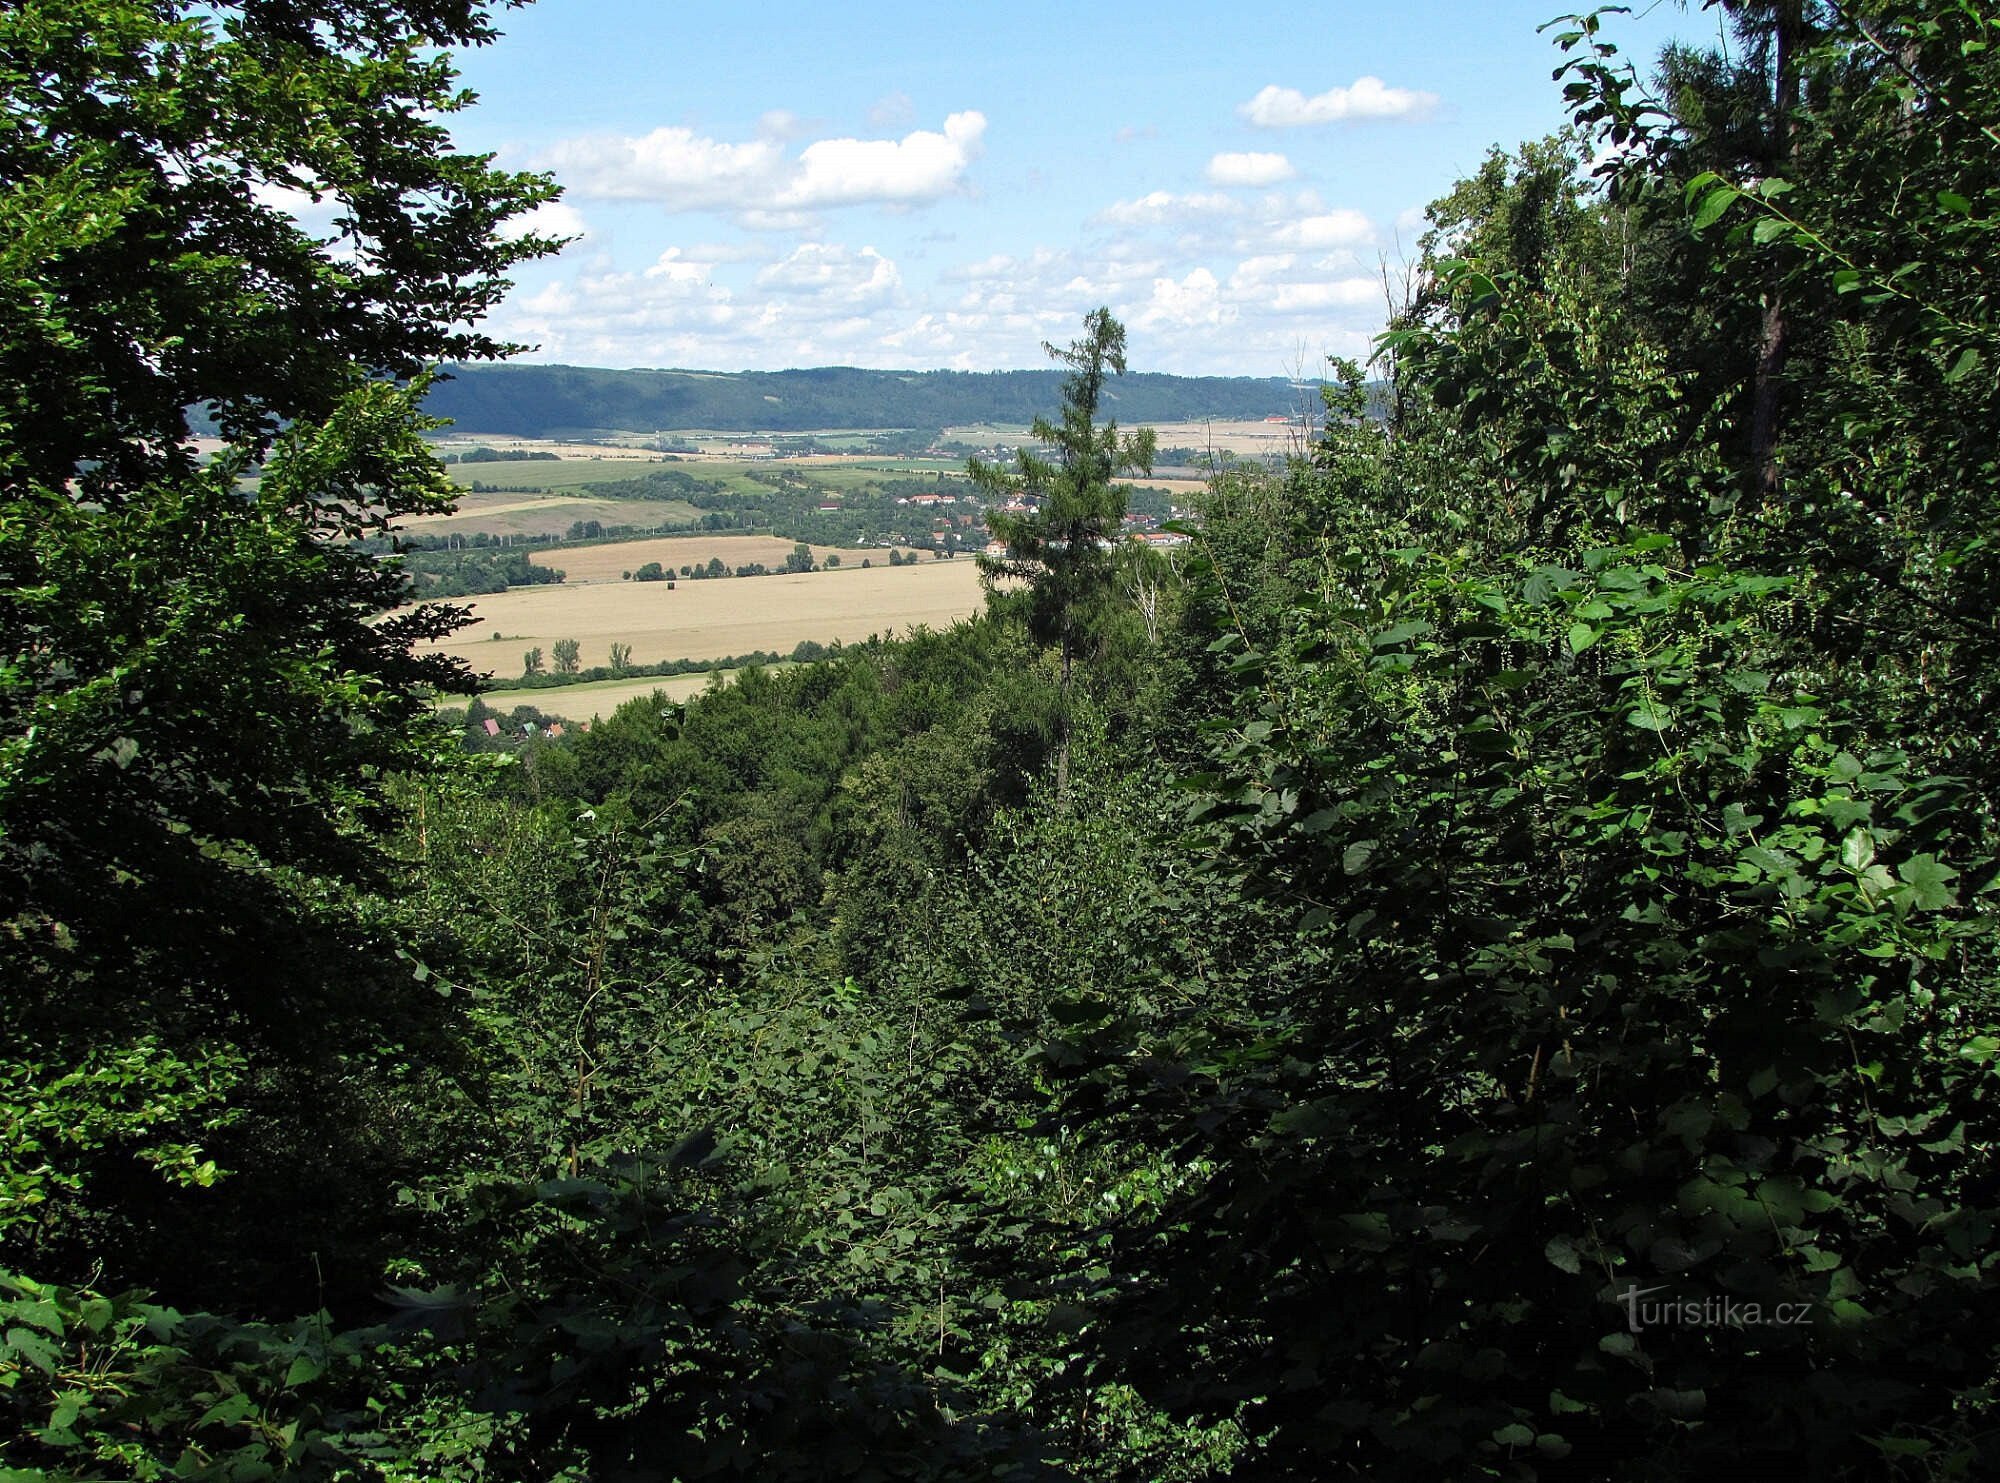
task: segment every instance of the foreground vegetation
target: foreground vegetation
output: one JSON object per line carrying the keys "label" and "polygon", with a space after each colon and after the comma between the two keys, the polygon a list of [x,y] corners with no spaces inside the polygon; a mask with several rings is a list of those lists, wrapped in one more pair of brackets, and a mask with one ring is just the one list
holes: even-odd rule
{"label": "foreground vegetation", "polygon": [[[1103,311],[1070,349],[1043,456],[974,471],[1042,498],[1003,522],[986,611],[945,630],[865,642],[677,704],[631,703],[587,732],[473,751],[430,708],[463,668],[412,648],[451,629],[450,611],[391,609],[406,579],[357,542],[452,492],[421,442],[424,365],[502,351],[459,326],[541,242],[495,235],[549,187],[452,152],[439,124],[458,101],[429,44],[485,39],[476,7],[332,4],[307,28],[284,12],[69,2],[0,11],[0,80],[39,129],[0,136],[0,161],[37,187],[0,197],[5,728],[0,759],[0,1415],[0,1465],[22,1478],[954,1479],[1977,1478],[2000,1468],[1996,1383],[1995,679],[2000,336],[1986,284],[1999,171],[1991,23],[1957,5],[1739,6],[1735,57],[1674,53],[1651,103],[1588,21],[1563,37],[1577,118],[1619,149],[1593,181],[1568,137],[1497,155],[1434,209],[1420,289],[1381,343],[1388,418],[1369,418],[1360,367],[1336,367],[1326,436],[1288,469],[1218,477],[1184,562],[1102,549],[1151,444],[1100,419],[1125,338]],[[356,242],[336,256],[256,201],[231,161],[326,184]],[[203,465],[182,436],[192,405],[212,405],[232,450]]]}

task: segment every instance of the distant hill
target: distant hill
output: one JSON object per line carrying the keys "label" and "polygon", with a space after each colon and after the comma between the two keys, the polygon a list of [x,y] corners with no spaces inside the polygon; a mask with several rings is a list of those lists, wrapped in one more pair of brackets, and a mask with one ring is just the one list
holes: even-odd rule
{"label": "distant hill", "polygon": [[[839,367],[773,372],[720,373],[677,370],[614,370],[538,365],[456,366],[428,397],[425,409],[469,431],[535,436],[572,435],[593,431],[650,432],[688,430],[796,432],[867,428],[936,428],[986,422],[1020,426],[1058,409],[1062,372],[1054,370],[998,372],[898,372]],[[1253,419],[1296,411],[1302,393],[1285,378],[1196,378],[1139,373],[1116,379],[1106,411],[1122,424]]]}

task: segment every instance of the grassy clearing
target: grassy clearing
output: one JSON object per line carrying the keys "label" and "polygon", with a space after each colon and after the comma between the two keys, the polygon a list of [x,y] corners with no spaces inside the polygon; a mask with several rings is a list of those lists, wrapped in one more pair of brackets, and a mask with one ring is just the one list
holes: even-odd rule
{"label": "grassy clearing", "polygon": [[[548,658],[557,639],[576,638],[584,666],[606,663],[612,642],[630,644],[634,663],[680,658],[706,659],[759,651],[788,652],[803,640],[852,642],[921,625],[940,629],[981,609],[983,598],[976,569],[970,560],[932,561],[893,569],[880,562],[866,571],[856,565],[832,572],[678,583],[609,581],[518,589],[468,600],[480,624],[429,647],[465,658],[475,669],[508,677],[520,674],[524,651],[539,647]],[[550,554],[558,563],[591,550],[630,553],[646,542]]]}

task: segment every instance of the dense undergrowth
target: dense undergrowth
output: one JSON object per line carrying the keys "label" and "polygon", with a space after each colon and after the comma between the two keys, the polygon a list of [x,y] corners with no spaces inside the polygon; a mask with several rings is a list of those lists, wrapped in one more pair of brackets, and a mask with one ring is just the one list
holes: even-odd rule
{"label": "dense undergrowth", "polygon": [[[399,594],[351,538],[447,499],[408,392],[354,373],[495,350],[404,307],[266,376],[231,379],[255,315],[190,316],[210,361],[87,365],[80,348],[176,278],[111,295],[170,218],[218,273],[244,230],[289,239],[215,182],[110,167],[61,107],[0,157],[48,186],[41,207],[8,197],[8,253],[0,884],[9,991],[0,1015],[0,1464],[10,1477],[687,1479],[1976,1478],[1996,1467],[1995,752],[1996,333],[1986,283],[1996,176],[1993,22],[1964,6],[1738,7],[1739,59],[1671,54],[1651,106],[1588,21],[1564,38],[1578,122],[1622,147],[1593,178],[1569,136],[1495,156],[1432,211],[1423,274],[1380,348],[1391,405],[1371,417],[1357,366],[1339,367],[1323,436],[1286,471],[1223,470],[1184,555],[1106,553],[1118,473],[1149,450],[1095,420],[1124,333],[1099,314],[1073,349],[1053,460],[977,473],[1039,492],[981,618],[742,677],[685,705],[638,699],[589,732],[472,753],[430,719],[425,689],[452,676],[408,653],[448,612],[365,621]],[[215,64],[244,88],[280,67],[364,127],[374,103],[344,91],[363,52],[443,112],[442,79],[371,30],[296,33],[262,15]],[[496,247],[476,222],[422,250],[369,216],[404,276],[496,274],[535,245]],[[0,17],[9,88],[30,45],[87,72],[107,34],[33,4]],[[265,472],[255,496],[173,452],[180,409],[202,399]],[[499,218],[545,193],[425,139],[406,156]],[[184,126],[139,80],[120,105],[139,154]],[[479,39],[479,15],[397,7],[423,35]],[[307,252],[291,307],[348,292]]]}

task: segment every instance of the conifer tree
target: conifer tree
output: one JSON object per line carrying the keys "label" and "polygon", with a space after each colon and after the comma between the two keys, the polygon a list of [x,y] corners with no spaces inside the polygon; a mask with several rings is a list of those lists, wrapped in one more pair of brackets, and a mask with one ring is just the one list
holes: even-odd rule
{"label": "conifer tree", "polygon": [[1058,795],[1066,797],[1073,721],[1074,663],[1094,632],[1115,589],[1115,552],[1126,507],[1126,487],[1115,481],[1125,473],[1150,473],[1156,443],[1151,428],[1121,436],[1115,421],[1097,425],[1107,376],[1125,374],[1125,328],[1102,306],[1085,316],[1085,334],[1066,349],[1044,343],[1045,352],[1071,370],[1064,383],[1060,423],[1037,418],[1030,437],[1054,451],[1051,460],[1022,447],[1012,466],[969,460],[970,477],[988,494],[1026,508],[993,510],[987,515],[989,530],[1006,548],[1004,555],[980,556],[980,568],[990,590],[997,581],[1018,580],[1027,583],[1026,616],[1032,637],[1058,650],[1060,669],[1056,754]]}

